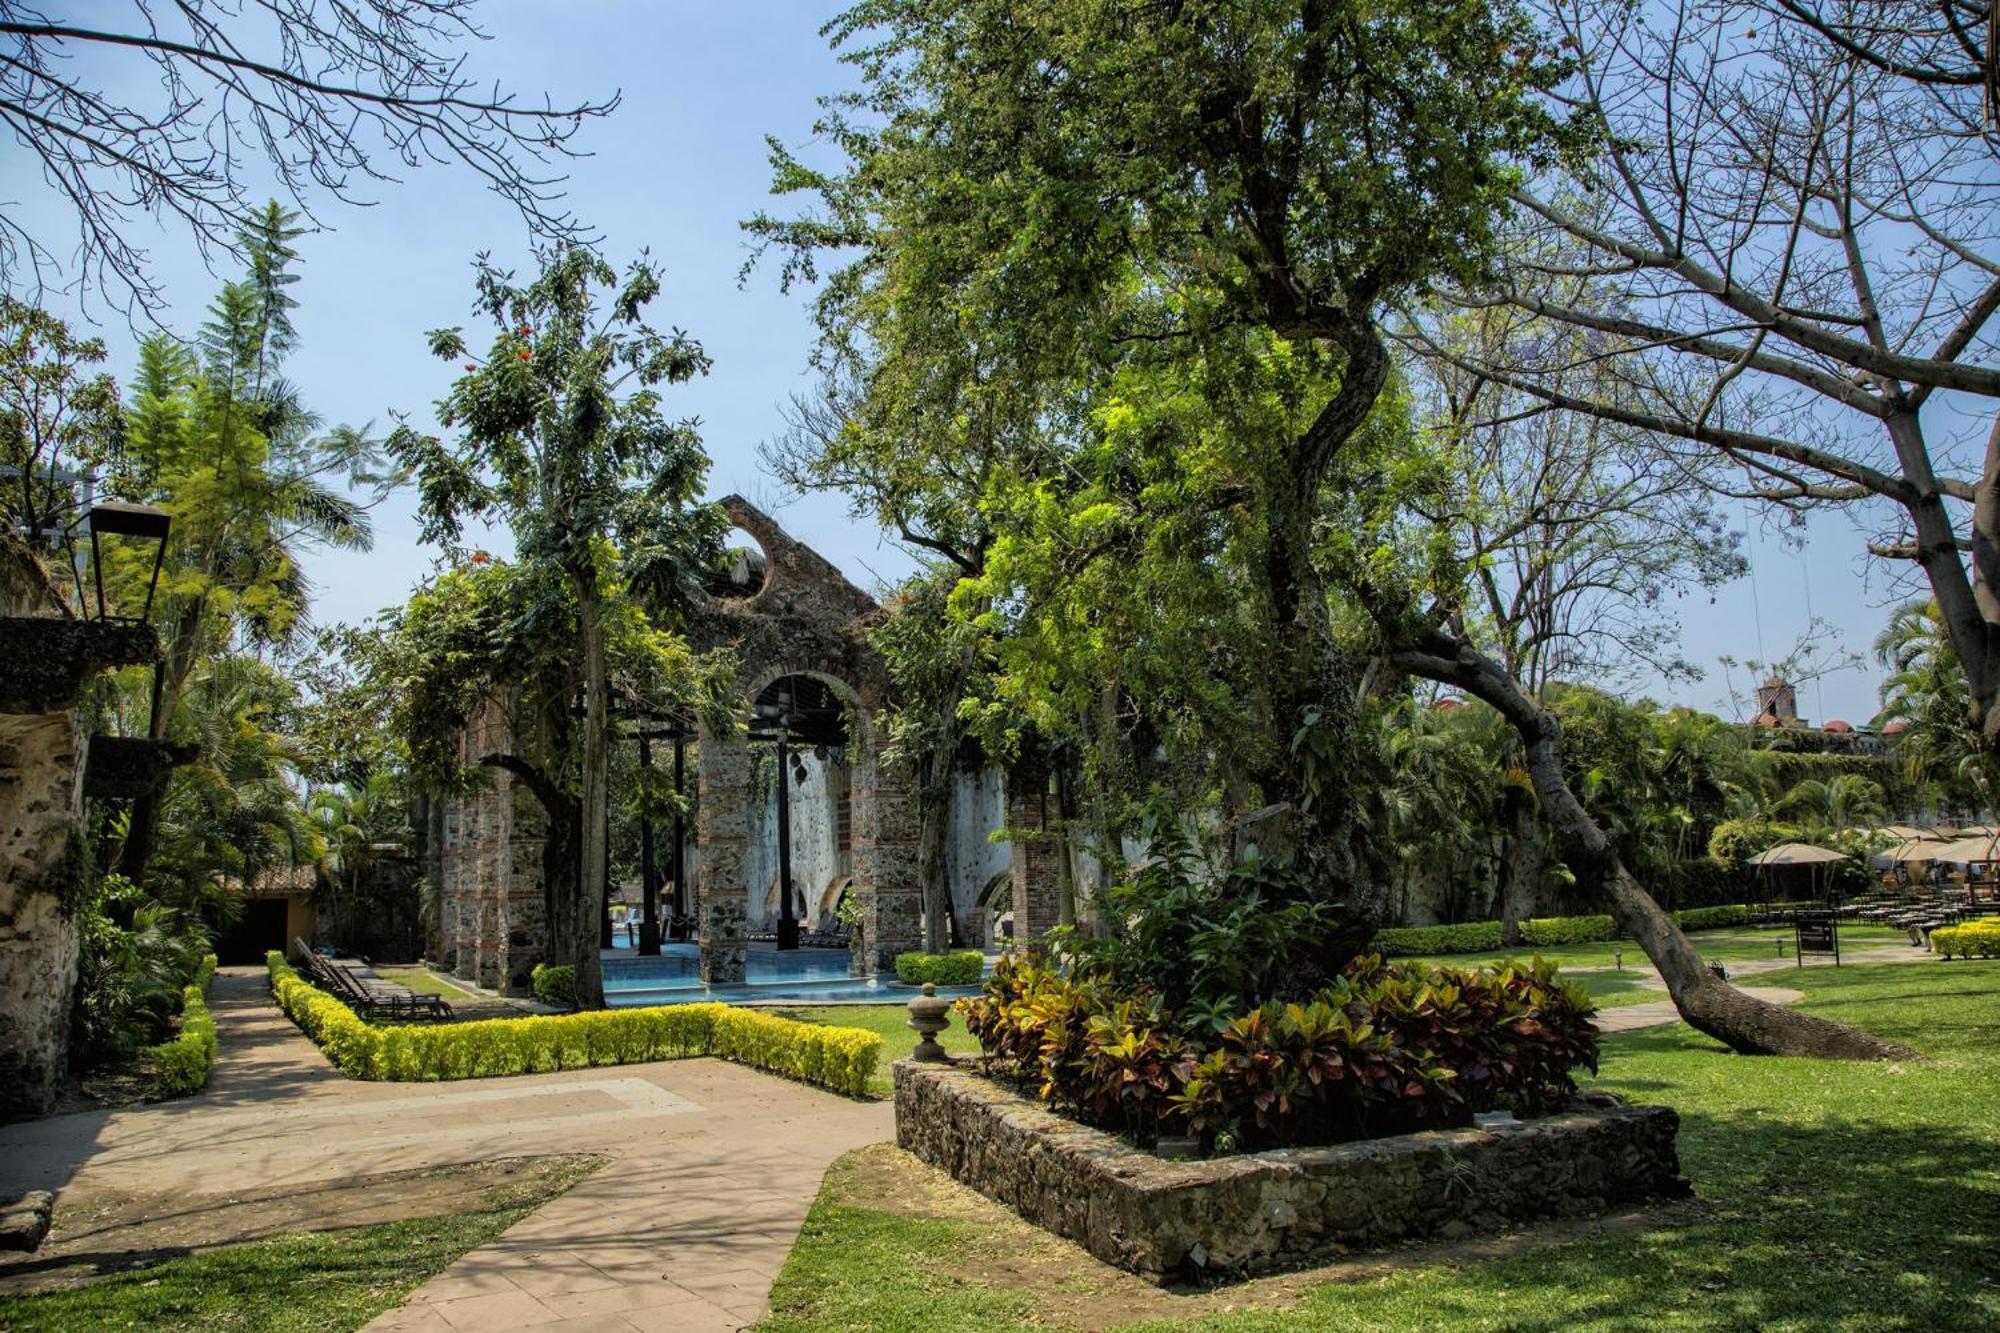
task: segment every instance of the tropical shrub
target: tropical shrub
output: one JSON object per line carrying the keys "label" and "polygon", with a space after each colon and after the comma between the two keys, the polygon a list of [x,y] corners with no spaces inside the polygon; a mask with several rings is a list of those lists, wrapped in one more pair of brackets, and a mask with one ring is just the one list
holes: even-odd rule
{"label": "tropical shrub", "polygon": [[1930,940],[1934,951],[1946,958],[2000,958],[2000,918],[1989,918],[1954,926],[1937,928],[1930,932]]}
{"label": "tropical shrub", "polygon": [[342,1072],[353,1078],[392,1081],[427,1081],[504,1076],[704,1056],[733,1060],[852,1096],[864,1095],[880,1058],[881,1037],[862,1030],[804,1023],[714,1002],[487,1020],[444,1025],[379,1027],[365,1022],[341,1001],[309,984],[274,951],[266,959],[278,1004]]}
{"label": "tropical shrub", "polygon": [[155,1046],[149,1051],[155,1074],[152,1096],[157,1100],[189,1095],[205,1086],[217,1051],[216,1027],[206,1005],[207,993],[217,965],[217,956],[208,953],[199,963],[194,981],[184,988],[180,1033],[173,1039]]}
{"label": "tropical shrub", "polygon": [[1271,1001],[1234,1010],[1211,1004],[1180,1011],[1166,1006],[1157,991],[1125,992],[1102,976],[1071,977],[1032,958],[1012,955],[996,964],[983,996],[958,1002],[968,1030],[980,1041],[988,1071],[1035,1088],[1042,1099],[1077,1118],[1150,1142],[1163,1133],[1197,1133],[1211,1148],[1244,1149],[1324,1143],[1468,1123],[1474,1113],[1501,1107],[1532,1116],[1558,1110],[1573,1092],[1572,1069],[1596,1067],[1596,1033],[1588,995],[1558,979],[1554,966],[1541,961],[1489,971],[1429,969],[1363,957],[1306,1002]]}
{"label": "tropical shrub", "polygon": [[985,963],[984,955],[979,950],[961,950],[938,954],[913,951],[898,954],[894,962],[898,979],[907,984],[918,985],[930,983],[942,986],[976,985],[982,979]]}
{"label": "tropical shrub", "polygon": [[83,899],[78,912],[79,956],[73,1059],[82,1067],[125,1058],[167,1036],[187,986],[195,979],[212,941],[197,914],[161,902],[145,889],[120,875],[104,875]]}
{"label": "tropical shrub", "polygon": [[547,1004],[564,1008],[575,1008],[575,969],[573,965],[551,966],[537,963],[531,971],[531,989],[536,998]]}

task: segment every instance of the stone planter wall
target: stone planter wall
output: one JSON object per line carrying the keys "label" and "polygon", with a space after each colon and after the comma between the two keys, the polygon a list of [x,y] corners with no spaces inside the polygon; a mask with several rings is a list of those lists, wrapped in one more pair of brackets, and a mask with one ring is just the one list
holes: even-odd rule
{"label": "stone planter wall", "polygon": [[1033,1221],[1084,1246],[1099,1258],[1161,1284],[1305,1265],[1346,1249],[1432,1236],[1456,1237],[1517,1223],[1597,1212],[1616,1203],[1685,1194],[1674,1143],[1679,1117],[1669,1108],[1620,1106],[1608,1098],[1580,1099],[1568,1113],[1535,1121],[1197,1161],[1169,1161],[1056,1114],[1009,1087],[962,1068],[903,1061],[893,1071],[898,1145]]}

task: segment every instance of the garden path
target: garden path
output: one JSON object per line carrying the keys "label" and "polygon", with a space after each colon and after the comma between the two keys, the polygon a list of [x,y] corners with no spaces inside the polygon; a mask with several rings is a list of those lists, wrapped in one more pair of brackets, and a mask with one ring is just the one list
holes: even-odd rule
{"label": "garden path", "polygon": [[852,1101],[721,1061],[698,1059],[516,1078],[433,1084],[362,1083],[340,1076],[270,1001],[261,969],[234,969],[218,974],[211,997],[222,1049],[209,1089],[184,1101],[46,1119],[0,1128],[0,1198],[35,1188],[60,1189],[59,1213],[105,1208],[200,1209],[241,1193],[414,1168],[552,1153],[592,1152],[611,1159],[603,1169],[485,1246],[467,1254],[369,1327],[376,1330],[501,1333],[512,1329],[706,1332],[739,1329],[763,1316],[770,1289],[833,1158],[894,1135],[890,1105]]}

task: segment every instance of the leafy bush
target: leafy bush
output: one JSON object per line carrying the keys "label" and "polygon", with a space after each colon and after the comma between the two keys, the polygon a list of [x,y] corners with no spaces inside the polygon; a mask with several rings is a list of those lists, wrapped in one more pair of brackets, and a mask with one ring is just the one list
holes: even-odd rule
{"label": "leafy bush", "polygon": [[1158,796],[1145,809],[1143,829],[1150,860],[1108,893],[1116,933],[1105,939],[1072,930],[1059,930],[1051,941],[1056,951],[1077,957],[1081,972],[1105,978],[1118,993],[1157,991],[1168,1006],[1238,1006],[1309,997],[1363,951],[1369,932],[1303,875],[1272,863],[1250,860],[1217,874],[1189,838],[1177,807]]}
{"label": "leafy bush", "polygon": [[156,1100],[190,1095],[206,1085],[217,1050],[216,1027],[206,1005],[206,996],[217,965],[216,955],[208,954],[200,961],[194,982],[184,988],[181,1027],[178,1037],[153,1047],[149,1052],[156,1073],[152,1094]]}
{"label": "leafy bush", "polygon": [[[1481,922],[1452,925],[1390,928],[1377,932],[1370,947],[1386,957],[1408,957],[1462,953],[1493,953],[1503,948],[1500,922]],[[1524,945],[1538,948],[1613,941],[1624,937],[1608,914],[1578,917],[1537,919],[1520,923]],[[1745,925],[1750,922],[1750,909],[1742,904],[1688,909],[1670,914],[1684,931],[1697,931]]]}
{"label": "leafy bush", "polygon": [[1613,919],[1607,915],[1535,919],[1519,923],[1524,944],[1537,947],[1557,947],[1618,939],[1619,932]]}
{"label": "leafy bush", "polygon": [[2000,958],[2000,918],[1989,918],[1954,926],[1936,928],[1929,933],[1933,950],[1946,958]]}
{"label": "leafy bush", "polygon": [[1684,931],[1696,931],[1744,926],[1750,923],[1751,913],[1749,907],[1739,904],[1732,904],[1688,909],[1674,914],[1676,921]]}
{"label": "leafy bush", "polygon": [[343,1002],[309,984],[275,952],[266,955],[273,991],[281,1008],[320,1046],[332,1064],[350,1077],[391,1081],[427,1081],[515,1075],[703,1056],[729,1059],[853,1096],[863,1096],[880,1058],[881,1037],[863,1030],[802,1023],[714,1002],[489,1020],[444,1025],[377,1027],[362,1020]]}
{"label": "leafy bush", "polygon": [[94,885],[78,911],[79,961],[73,1058],[80,1067],[122,1059],[168,1035],[186,988],[193,981],[210,946],[210,937],[196,914],[158,902],[149,892],[120,875],[106,875]]}
{"label": "leafy bush", "polygon": [[941,986],[977,985],[984,974],[985,957],[979,950],[961,950],[940,954],[933,954],[917,951],[899,953],[895,960],[895,969],[899,980],[907,984],[918,985],[929,983]]}
{"label": "leafy bush", "polygon": [[1559,980],[1552,964],[1512,965],[1493,972],[1421,968],[1368,956],[1303,1003],[1269,1002],[1230,1013],[1214,1005],[1176,1012],[1155,991],[1124,993],[1104,976],[1069,977],[1032,959],[1011,955],[997,963],[982,997],[958,1002],[968,1029],[980,1042],[990,1071],[1037,1087],[1043,1100],[1078,1117],[1150,1143],[1161,1133],[1198,1133],[1213,1147],[1246,1149],[1324,1143],[1468,1123],[1475,1112],[1502,1107],[1533,1116],[1559,1109],[1573,1092],[1572,1069],[1596,1067],[1596,1036],[1588,994]]}
{"label": "leafy bush", "polygon": [[575,969],[573,965],[551,966],[537,963],[531,971],[531,989],[536,998],[547,1004],[564,1008],[575,1008]]}
{"label": "leafy bush", "polygon": [[1449,925],[1389,928],[1378,931],[1370,946],[1386,957],[1404,957],[1445,954],[1494,952],[1502,948],[1502,924],[1496,921]]}

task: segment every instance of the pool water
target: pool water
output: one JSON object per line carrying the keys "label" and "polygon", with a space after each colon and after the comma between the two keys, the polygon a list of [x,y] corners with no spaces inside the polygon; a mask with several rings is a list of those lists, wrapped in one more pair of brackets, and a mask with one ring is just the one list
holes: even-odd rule
{"label": "pool water", "polygon": [[[897,983],[891,978],[856,978],[849,975],[850,956],[845,950],[803,949],[781,952],[768,945],[752,945],[746,961],[746,982],[708,987],[700,980],[698,944],[667,941],[658,957],[642,957],[624,949],[603,952],[605,1000],[610,1007],[637,1007],[709,1001],[737,1004],[784,1003],[788,1004],[899,1003],[915,996],[918,988]],[[939,988],[939,996],[958,997],[978,994],[978,987]]]}

